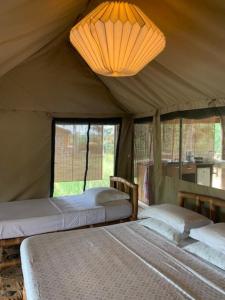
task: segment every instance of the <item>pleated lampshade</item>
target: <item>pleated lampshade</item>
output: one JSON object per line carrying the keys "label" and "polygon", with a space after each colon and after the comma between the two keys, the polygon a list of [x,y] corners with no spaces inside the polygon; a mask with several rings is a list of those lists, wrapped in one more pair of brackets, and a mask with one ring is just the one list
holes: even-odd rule
{"label": "pleated lampshade", "polygon": [[71,29],[70,36],[70,41],[89,65],[93,71],[99,74],[107,76],[131,76],[137,74],[142,68],[156,57],[164,48],[166,43],[164,35],[154,23],[136,6],[132,4],[124,2],[104,2],[96,8]]}

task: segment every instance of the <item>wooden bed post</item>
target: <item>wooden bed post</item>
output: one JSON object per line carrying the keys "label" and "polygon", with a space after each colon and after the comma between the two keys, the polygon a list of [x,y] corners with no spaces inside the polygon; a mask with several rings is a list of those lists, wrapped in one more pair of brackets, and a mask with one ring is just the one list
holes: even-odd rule
{"label": "wooden bed post", "polygon": [[27,300],[25,289],[25,287],[23,287],[23,289],[22,300]]}
{"label": "wooden bed post", "polygon": [[110,178],[110,187],[112,187],[116,188],[121,191],[128,193],[130,196],[130,201],[132,205],[132,214],[130,218],[130,220],[137,220],[138,210],[138,185],[130,182],[120,177],[116,177],[112,176]]}
{"label": "wooden bed post", "polygon": [[178,200],[179,206],[184,207],[184,200],[182,192],[178,192]]}
{"label": "wooden bed post", "polygon": [[210,206],[210,219],[215,222],[216,220],[216,207],[211,199],[209,206]]}
{"label": "wooden bed post", "polygon": [[138,185],[135,184],[135,185],[132,191],[133,194],[132,199],[132,204],[133,210],[131,220],[137,220],[138,212]]}

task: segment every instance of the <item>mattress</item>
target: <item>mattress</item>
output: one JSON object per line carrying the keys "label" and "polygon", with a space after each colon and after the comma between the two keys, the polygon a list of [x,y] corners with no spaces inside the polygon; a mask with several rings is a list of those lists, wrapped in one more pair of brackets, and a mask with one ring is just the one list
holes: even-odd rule
{"label": "mattress", "polygon": [[96,224],[130,217],[132,209],[129,200],[120,200],[109,202],[104,205],[96,205],[94,200],[89,198],[84,194],[81,195],[51,198],[2,203],[0,203],[0,239],[5,239],[28,236],[44,233],[71,229],[93,224]]}
{"label": "mattress", "polygon": [[148,229],[135,222],[131,222],[105,227],[79,230],[62,233],[56,233],[33,237],[24,240],[21,246],[22,267],[26,292],[28,300],[64,300],[71,299],[86,300],[109,299],[113,300],[138,299],[146,300],[153,299],[189,299],[208,300],[225,299],[225,273],[218,269],[200,260]]}

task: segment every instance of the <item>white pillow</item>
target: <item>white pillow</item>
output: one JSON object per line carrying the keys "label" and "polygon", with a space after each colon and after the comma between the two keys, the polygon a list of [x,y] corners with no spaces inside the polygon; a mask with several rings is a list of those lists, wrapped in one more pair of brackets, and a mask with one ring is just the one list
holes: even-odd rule
{"label": "white pillow", "polygon": [[98,187],[96,188],[92,188],[85,191],[85,195],[95,200],[96,204],[103,204],[107,202],[115,201],[120,200],[126,200],[130,199],[130,198],[129,194],[127,194],[118,190],[114,188],[102,187]]}
{"label": "white pillow", "polygon": [[225,270],[225,254],[201,242],[196,242],[184,247],[183,249],[199,257],[216,266],[224,270]]}
{"label": "white pillow", "polygon": [[148,216],[161,221],[171,226],[179,232],[182,233],[189,233],[191,228],[196,228],[207,225],[213,222],[204,216],[201,215],[188,209],[171,204],[162,204],[160,205],[154,205],[147,209],[148,213]]}
{"label": "white pillow", "polygon": [[207,245],[211,247],[220,251],[225,254],[225,223],[215,223],[217,224],[213,224],[200,228],[196,229],[192,229],[190,233],[190,236],[195,239],[202,242]]}
{"label": "white pillow", "polygon": [[188,233],[187,235],[186,233],[182,234],[173,228],[172,226],[168,225],[165,223],[156,219],[150,218],[143,220],[138,222],[139,224],[148,228],[160,234],[169,240],[174,242],[174,243],[178,244],[182,241],[188,237]]}

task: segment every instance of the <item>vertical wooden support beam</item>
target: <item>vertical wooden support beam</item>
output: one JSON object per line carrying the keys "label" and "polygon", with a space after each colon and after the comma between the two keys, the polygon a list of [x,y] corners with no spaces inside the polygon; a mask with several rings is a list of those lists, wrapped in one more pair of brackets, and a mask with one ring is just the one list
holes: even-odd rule
{"label": "vertical wooden support beam", "polygon": [[196,197],[196,203],[195,201],[196,207],[196,212],[200,213],[201,211],[201,204],[198,194]]}
{"label": "vertical wooden support beam", "polygon": [[209,204],[210,208],[210,218],[214,223],[216,220],[216,206],[214,205],[212,199]]}
{"label": "vertical wooden support beam", "polygon": [[110,187],[113,188],[114,188],[115,184],[113,180],[112,181],[110,176]]}
{"label": "vertical wooden support beam", "polygon": [[137,221],[138,209],[138,185],[135,185],[133,189],[132,190],[132,206],[133,210],[132,208],[132,213],[131,220],[135,221],[136,219]]}
{"label": "vertical wooden support beam", "polygon": [[183,139],[182,134],[183,124],[183,120],[184,119],[180,118],[179,135],[179,179],[182,179],[182,151]]}
{"label": "vertical wooden support beam", "polygon": [[162,170],[161,151],[161,125],[160,114],[157,110],[153,119],[153,149],[154,163],[153,167],[154,181],[154,202],[156,203],[160,201],[160,192],[161,192],[160,188],[162,176]]}
{"label": "vertical wooden support beam", "polygon": [[183,192],[178,192],[178,200],[179,206],[184,207],[184,200],[185,202],[184,198],[185,199],[182,193]]}

